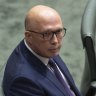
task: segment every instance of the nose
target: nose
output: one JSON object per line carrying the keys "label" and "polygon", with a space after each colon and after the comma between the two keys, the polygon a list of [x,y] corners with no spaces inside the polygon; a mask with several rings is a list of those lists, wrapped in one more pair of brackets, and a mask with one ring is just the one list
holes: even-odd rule
{"label": "nose", "polygon": [[53,44],[57,44],[58,43],[58,39],[55,34],[54,34],[52,38],[51,39],[51,43]]}

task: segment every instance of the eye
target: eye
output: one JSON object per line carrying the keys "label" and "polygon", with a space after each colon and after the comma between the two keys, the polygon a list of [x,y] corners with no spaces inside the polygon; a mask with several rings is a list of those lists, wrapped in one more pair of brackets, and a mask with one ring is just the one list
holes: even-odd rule
{"label": "eye", "polygon": [[61,32],[62,32],[63,29],[60,29],[56,31]]}
{"label": "eye", "polygon": [[55,33],[56,34],[60,34],[62,31],[62,29],[58,29]]}
{"label": "eye", "polygon": [[51,33],[47,32],[43,34],[45,37],[50,36]]}

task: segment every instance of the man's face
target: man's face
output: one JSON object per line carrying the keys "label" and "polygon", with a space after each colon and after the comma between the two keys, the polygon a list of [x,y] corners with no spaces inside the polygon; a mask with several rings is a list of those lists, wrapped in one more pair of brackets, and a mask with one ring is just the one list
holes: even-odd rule
{"label": "man's face", "polygon": [[[41,34],[34,33],[34,32],[43,33],[47,32],[51,34],[52,33],[58,31],[58,30],[63,28],[63,26],[60,17],[59,19],[57,18],[49,18],[49,16],[46,20],[46,18],[42,20],[41,20],[39,24],[37,24],[37,29],[36,30],[32,30],[30,31],[34,31],[29,33],[30,34],[30,38],[27,38],[30,40],[28,40],[30,44],[29,47],[30,45],[31,49],[39,55],[43,57],[51,58],[50,57],[60,54],[59,53],[59,51],[61,47],[61,44],[62,38],[57,38],[56,35],[54,35],[52,36],[54,37],[49,40],[45,40]],[[40,21],[40,18],[39,19]]]}

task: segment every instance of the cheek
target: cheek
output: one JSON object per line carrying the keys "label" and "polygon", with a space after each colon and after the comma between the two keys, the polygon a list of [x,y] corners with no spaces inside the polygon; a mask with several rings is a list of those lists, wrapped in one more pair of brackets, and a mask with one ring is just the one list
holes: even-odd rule
{"label": "cheek", "polygon": [[48,45],[44,44],[37,44],[37,46],[35,52],[37,52],[37,54],[44,57],[48,57],[49,52],[48,49]]}
{"label": "cheek", "polygon": [[49,46],[50,45],[45,42],[39,42],[38,40],[38,43],[35,43],[35,46],[37,50],[41,53],[41,52],[44,53],[48,51]]}
{"label": "cheek", "polygon": [[43,44],[38,44],[37,47],[38,45],[38,49],[40,49],[42,51],[47,51],[49,47],[47,46],[50,44],[41,43]]}

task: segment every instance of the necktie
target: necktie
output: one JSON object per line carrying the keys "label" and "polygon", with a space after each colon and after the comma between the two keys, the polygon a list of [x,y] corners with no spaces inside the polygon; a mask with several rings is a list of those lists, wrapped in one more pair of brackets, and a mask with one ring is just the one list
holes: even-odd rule
{"label": "necktie", "polygon": [[51,68],[52,68],[55,75],[60,82],[63,86],[66,91],[69,95],[70,96],[74,96],[71,90],[66,83],[61,74],[56,64],[53,59],[50,59],[48,63]]}

